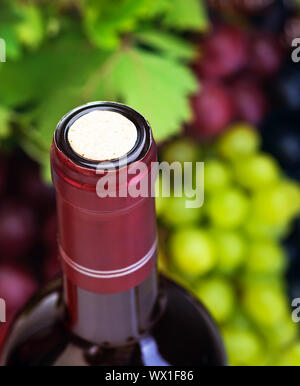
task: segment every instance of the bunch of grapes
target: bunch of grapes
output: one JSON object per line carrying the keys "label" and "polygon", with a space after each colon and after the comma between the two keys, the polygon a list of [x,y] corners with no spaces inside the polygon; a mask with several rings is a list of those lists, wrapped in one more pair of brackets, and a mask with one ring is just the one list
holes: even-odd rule
{"label": "bunch of grapes", "polygon": [[0,298],[6,302],[6,317],[7,323],[0,323],[0,347],[6,330],[12,318],[24,305],[33,294],[37,292],[38,288],[59,274],[60,269],[57,257],[56,238],[55,197],[53,186],[44,184],[40,176],[38,165],[18,151],[14,154],[0,157]]}
{"label": "bunch of grapes", "polygon": [[[199,54],[192,66],[200,81],[199,91],[193,96],[191,101],[193,112],[193,118],[187,128],[187,132],[193,136],[202,140],[211,139],[220,133],[233,121],[240,120],[257,125],[262,121],[273,105],[276,94],[284,94],[284,99],[292,98],[291,93],[297,88],[284,80],[282,85],[278,85],[278,91],[274,86],[275,80],[283,66],[284,60],[289,55],[291,44],[284,41],[284,25],[279,31],[268,28],[258,28],[248,20],[243,23],[241,18],[237,18],[237,24],[219,21],[214,24],[211,31],[199,40]],[[223,2],[226,9],[228,8],[228,2]]]}
{"label": "bunch of grapes", "polygon": [[[178,154],[189,154],[183,161],[204,161],[204,204],[201,208],[191,209],[186,207],[186,202],[191,199],[185,196],[157,197],[157,209],[160,226],[161,243],[159,263],[162,270],[173,277],[191,291],[205,304],[221,327],[231,365],[252,365],[296,363],[300,365],[299,345],[293,346],[298,334],[297,324],[292,321],[285,280],[288,258],[281,244],[281,240],[288,234],[291,223],[300,212],[300,185],[283,174],[276,160],[269,155],[261,151],[261,139],[258,131],[248,123],[234,123],[218,139],[214,144],[201,146],[187,138],[180,138],[164,146],[161,152],[161,159],[170,162],[178,160]],[[197,182],[197,176],[193,174],[192,179]]]}

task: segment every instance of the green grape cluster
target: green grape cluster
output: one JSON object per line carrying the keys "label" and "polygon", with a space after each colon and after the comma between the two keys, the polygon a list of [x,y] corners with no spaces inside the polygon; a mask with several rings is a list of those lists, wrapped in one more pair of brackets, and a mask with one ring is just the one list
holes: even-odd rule
{"label": "green grape cluster", "polygon": [[[240,123],[230,126],[213,144],[202,146],[185,138],[164,145],[161,150],[161,161],[173,162],[178,160],[182,163],[190,161],[204,161],[204,205],[200,208],[186,208],[187,197],[157,197],[159,228],[165,237],[161,243],[160,264],[165,272],[192,291],[195,296],[205,304],[221,328],[231,365],[263,365],[300,364],[300,343],[297,326],[291,319],[291,312],[284,279],[288,263],[287,255],[281,243],[282,239],[288,234],[292,221],[300,212],[300,186],[295,182],[285,177],[275,159],[260,151],[261,138],[255,128],[248,124]],[[197,175],[192,175],[192,181],[197,181]]]}

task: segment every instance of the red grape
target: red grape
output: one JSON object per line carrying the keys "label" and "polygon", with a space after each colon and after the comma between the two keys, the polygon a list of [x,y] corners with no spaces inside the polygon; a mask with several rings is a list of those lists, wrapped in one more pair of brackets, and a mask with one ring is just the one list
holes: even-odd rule
{"label": "red grape", "polygon": [[35,292],[38,288],[37,283],[31,274],[24,269],[16,265],[8,264],[2,264],[0,267],[0,298],[4,299],[6,303],[7,311],[9,315],[18,311]]}
{"label": "red grape", "polygon": [[3,192],[4,192],[5,188],[6,180],[6,174],[7,172],[6,163],[3,157],[0,156],[0,197]]}
{"label": "red grape", "polygon": [[202,90],[192,98],[193,119],[192,126],[196,134],[201,137],[212,137],[222,131],[232,121],[234,114],[234,107],[229,93],[225,87],[221,84],[209,82],[203,84]]}
{"label": "red grape", "polygon": [[268,110],[268,101],[263,89],[260,84],[250,77],[244,77],[240,78],[233,82],[232,87],[232,95],[236,110],[237,118],[245,121],[250,122],[255,124],[260,122],[266,114]]}
{"label": "red grape", "polygon": [[48,253],[45,259],[44,265],[43,268],[43,278],[46,283],[52,280],[58,276],[61,272],[61,265],[58,256],[58,252],[56,248],[55,248],[49,253]]}
{"label": "red grape", "polygon": [[12,200],[4,201],[0,207],[0,245],[1,255],[8,258],[16,258],[20,257],[28,252],[35,242],[37,227],[35,216],[31,209],[23,204]]}
{"label": "red grape", "polygon": [[299,38],[300,34],[300,17],[298,16],[294,16],[287,19],[284,26],[284,39],[289,49],[291,46],[292,42],[295,38]]}
{"label": "red grape", "polygon": [[276,74],[280,67],[282,60],[282,50],[278,41],[277,38],[270,34],[265,32],[259,32],[252,37],[250,45],[250,56],[249,67],[253,72],[259,76],[264,77],[270,77]]}
{"label": "red grape", "polygon": [[0,323],[0,351],[1,353],[2,346],[4,342],[5,338],[10,326],[11,320],[12,322],[12,317],[10,315],[6,315],[6,322],[4,323]]}
{"label": "red grape", "polygon": [[56,213],[52,213],[46,220],[43,227],[43,240],[48,247],[52,247],[56,246],[57,242],[57,220]]}
{"label": "red grape", "polygon": [[274,0],[208,0],[208,2],[211,7],[220,11],[230,11],[234,10],[239,11],[245,13],[254,13],[262,11],[273,3],[274,3]]}
{"label": "red grape", "polygon": [[237,3],[237,8],[241,11],[245,12],[246,13],[255,13],[259,12],[263,10],[269,6],[274,3],[274,0],[235,0],[236,5]]}
{"label": "red grape", "polygon": [[235,73],[241,69],[246,63],[248,59],[248,54],[247,39],[240,29],[227,25],[223,25],[215,28],[215,29],[203,42],[200,49],[200,58],[194,67],[196,71],[200,76],[206,78],[221,78],[233,75]]}
{"label": "red grape", "polygon": [[46,212],[54,207],[55,203],[55,196],[53,187],[44,183],[41,179],[38,166],[32,162],[28,162],[23,166],[22,166],[19,172],[19,191],[22,199],[29,203],[30,205],[39,210],[46,210]]}

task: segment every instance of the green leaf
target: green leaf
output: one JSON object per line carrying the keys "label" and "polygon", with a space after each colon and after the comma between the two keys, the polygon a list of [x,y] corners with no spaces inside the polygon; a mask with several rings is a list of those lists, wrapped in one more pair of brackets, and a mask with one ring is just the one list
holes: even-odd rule
{"label": "green leaf", "polygon": [[[189,69],[183,64],[173,58],[161,56],[138,48],[130,47],[124,50],[119,50],[110,55],[105,54],[85,44],[85,42],[74,36],[73,39],[65,38],[54,43],[38,53],[24,56],[21,67],[13,63],[8,66],[3,66],[0,72],[0,82],[4,91],[0,96],[7,105],[31,105],[30,109],[25,115],[24,128],[22,138],[22,146],[36,158],[42,159],[41,152],[47,158],[54,130],[59,119],[67,112],[78,105],[94,100],[118,100],[128,104],[142,113],[151,123],[155,137],[159,141],[179,131],[182,123],[190,118],[188,95],[196,90],[197,83]],[[28,120],[32,123],[29,127]]]}
{"label": "green leaf", "polygon": [[17,34],[13,25],[2,23],[0,25],[0,39],[4,39],[6,47],[6,57],[9,59],[15,60],[20,58],[22,54],[22,50],[21,45],[18,39]]}
{"label": "green leaf", "polygon": [[33,4],[20,4],[20,13],[22,16],[22,21],[16,25],[16,31],[19,39],[23,44],[32,49],[36,49],[41,43],[44,37],[45,33],[45,27],[41,12],[37,6]]}
{"label": "green leaf", "polygon": [[187,96],[196,90],[197,83],[189,69],[179,62],[167,57],[164,57],[133,47],[126,50],[120,50],[109,56],[102,66],[98,68],[91,64],[97,60],[102,64],[104,57],[98,54],[95,59],[91,53],[89,57],[90,66],[81,67],[81,79],[75,79],[79,76],[77,72],[81,62],[82,55],[78,55],[79,59],[77,63],[73,60],[71,69],[63,70],[64,77],[57,86],[47,92],[47,96],[34,111],[33,119],[37,122],[37,136],[40,140],[50,144],[53,131],[59,119],[69,110],[80,104],[93,100],[116,100],[121,101],[135,108],[147,117],[152,126],[155,138],[159,141],[164,139],[180,130],[182,122],[190,119],[190,110]]}
{"label": "green leaf", "polygon": [[[197,89],[197,82],[186,63],[193,55],[193,47],[173,33],[166,31],[166,26],[172,29],[203,29],[206,22],[204,11],[201,16],[201,3],[191,0],[104,0],[80,0],[83,23],[72,13],[68,14],[66,7],[64,15],[59,15],[58,0],[50,13],[38,6],[38,2],[21,2],[17,14],[21,16],[24,9],[23,19],[16,19],[12,22],[0,23],[0,38],[3,31],[7,45],[7,53],[12,60],[0,64],[0,106],[11,112],[16,111],[18,119],[18,128],[14,136],[28,153],[42,164],[47,165],[53,132],[59,119],[72,108],[93,100],[114,100],[123,102],[137,109],[150,121],[156,139],[160,141],[179,131],[182,123],[190,118],[189,95]],[[49,24],[49,15],[60,22],[60,36],[48,40],[44,40],[45,26]],[[21,43],[25,44],[35,50],[22,50]],[[142,47],[134,47],[141,42]],[[84,36],[89,36],[89,42]],[[145,46],[151,49],[146,51]]]}
{"label": "green leaf", "polygon": [[170,27],[181,30],[205,30],[208,26],[208,20],[205,5],[203,0],[169,0],[172,5],[169,9],[165,16],[164,21],[165,24]]}
{"label": "green leaf", "polygon": [[93,99],[118,99],[136,109],[144,115],[149,121],[152,127],[154,135],[157,141],[160,141],[175,133],[179,132],[182,123],[190,118],[190,110],[189,106],[188,95],[196,90],[197,83],[189,69],[181,63],[170,58],[161,56],[135,47],[126,50],[111,58],[109,62],[104,65],[102,73],[98,79],[100,86],[93,94]]}
{"label": "green leaf", "polygon": [[121,34],[129,32],[133,30],[136,24],[138,17],[143,11],[146,4],[149,3],[149,0],[116,0],[108,2],[107,0],[89,0],[84,10],[84,25],[87,33],[92,42],[98,46],[105,49],[115,49],[120,45],[121,39]]}
{"label": "green leaf", "polygon": [[49,144],[51,143],[53,132],[60,118],[70,110],[79,105],[86,103],[90,101],[84,91],[84,87],[101,66],[104,60],[107,56],[98,50],[88,46],[82,41],[77,40],[71,44],[56,46],[53,53],[47,52],[48,60],[47,66],[45,61],[43,71],[45,77],[49,76],[52,83],[48,85],[44,97],[40,97],[38,104],[31,115],[34,122],[36,122],[37,134],[41,140]]}
{"label": "green leaf", "polygon": [[180,59],[190,60],[194,57],[195,53],[194,47],[186,41],[176,36],[169,33],[159,31],[151,30],[140,32],[134,35],[139,41],[159,51],[163,54],[171,58]]}
{"label": "green leaf", "polygon": [[11,112],[9,110],[2,106],[0,106],[0,141],[7,138],[10,134],[11,130],[10,125]]}
{"label": "green leaf", "polygon": [[16,4],[10,0],[1,0],[0,5],[0,23],[9,24],[7,23],[12,23],[16,22],[20,20],[17,4]]}
{"label": "green leaf", "polygon": [[[38,151],[43,151],[48,155],[53,133],[59,119],[72,108],[88,101],[82,91],[85,84],[103,63],[104,54],[88,45],[81,37],[75,34],[70,37],[65,37],[53,42],[37,52],[25,55],[22,59],[21,65],[17,63],[5,63],[0,69],[0,82],[1,86],[0,103],[12,107],[21,107],[26,110],[22,115],[22,125],[25,129],[22,136],[24,144],[26,136],[27,142],[32,141],[32,147],[38,148]],[[31,145],[26,143],[26,149]],[[28,122],[32,123],[29,127]]]}
{"label": "green leaf", "polygon": [[159,17],[169,10],[171,6],[170,0],[158,0],[152,1],[154,0],[149,0],[141,11],[140,16],[144,19],[148,19],[148,20]]}

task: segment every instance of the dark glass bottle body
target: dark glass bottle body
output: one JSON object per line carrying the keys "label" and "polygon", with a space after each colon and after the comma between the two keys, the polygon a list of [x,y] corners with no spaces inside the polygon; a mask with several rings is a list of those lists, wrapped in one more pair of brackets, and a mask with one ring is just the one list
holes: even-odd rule
{"label": "dark glass bottle body", "polygon": [[[161,285],[155,306],[152,312],[149,331],[141,331],[138,339],[128,337],[128,343],[118,347],[111,347],[108,341],[101,346],[77,337],[68,327],[68,313],[61,295],[61,281],[53,283],[28,304],[27,308],[19,315],[12,327],[2,353],[1,364],[11,366],[218,366],[226,364],[226,359],[221,339],[217,328],[204,307],[182,289],[167,279],[160,277]],[[87,314],[86,324],[89,323]]]}
{"label": "dark glass bottle body", "polygon": [[[58,241],[63,270],[62,282],[54,283],[31,301],[15,320],[0,353],[0,364],[11,366],[52,366],[57,365],[80,366],[129,365],[152,366],[186,365],[198,366],[226,365],[226,359],[222,342],[216,326],[203,306],[182,289],[167,279],[157,276],[155,259],[157,254],[156,239],[155,204],[151,189],[152,175],[149,171],[152,162],[156,160],[156,147],[149,124],[140,114],[124,105],[108,102],[97,102],[74,110],[63,118],[57,127],[51,152],[52,177],[57,193]],[[68,127],[80,116],[95,109],[110,110],[124,115],[135,123],[138,133],[137,144],[127,156],[114,161],[113,168],[105,162],[100,164],[84,159],[73,153],[67,138]],[[111,181],[116,176],[125,194],[115,197],[101,198],[96,194],[99,178],[97,172],[99,167]],[[150,190],[144,195],[129,195],[130,188],[150,182]],[[146,172],[136,175],[128,172],[127,167],[146,164]]]}

